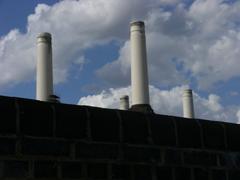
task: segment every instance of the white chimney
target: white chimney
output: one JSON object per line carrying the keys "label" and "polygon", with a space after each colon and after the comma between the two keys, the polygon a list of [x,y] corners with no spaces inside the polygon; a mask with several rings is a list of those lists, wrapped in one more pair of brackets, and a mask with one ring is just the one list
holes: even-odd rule
{"label": "white chimney", "polygon": [[125,96],[120,97],[120,109],[123,110],[128,110],[129,108],[129,97],[127,95],[123,95]]}
{"label": "white chimney", "polygon": [[194,118],[194,110],[193,99],[192,90],[190,89],[186,89],[185,91],[184,89],[183,96],[183,117],[188,118]]}
{"label": "white chimney", "polygon": [[133,111],[135,109],[141,111],[148,111],[146,112],[152,111],[152,110],[149,104],[149,97],[148,76],[147,59],[146,46],[145,31],[145,27],[144,22],[140,21],[136,21],[131,23],[130,31],[131,49],[131,75],[132,97],[132,107]]}
{"label": "white chimney", "polygon": [[37,37],[37,68],[36,87],[36,99],[42,101],[48,101],[51,95],[53,95],[53,84],[52,65],[52,51],[51,38],[51,34],[46,32],[42,33],[40,33]]}

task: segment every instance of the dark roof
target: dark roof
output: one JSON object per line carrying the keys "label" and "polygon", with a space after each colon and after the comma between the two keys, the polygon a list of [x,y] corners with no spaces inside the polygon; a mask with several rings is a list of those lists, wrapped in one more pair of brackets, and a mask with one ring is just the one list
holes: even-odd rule
{"label": "dark roof", "polygon": [[101,179],[162,180],[240,180],[240,128],[238,124],[194,119],[186,119],[178,117],[118,110],[106,109],[93,107],[43,102],[25,99],[0,96],[0,105],[1,118],[0,123],[0,178],[20,178],[81,179]]}

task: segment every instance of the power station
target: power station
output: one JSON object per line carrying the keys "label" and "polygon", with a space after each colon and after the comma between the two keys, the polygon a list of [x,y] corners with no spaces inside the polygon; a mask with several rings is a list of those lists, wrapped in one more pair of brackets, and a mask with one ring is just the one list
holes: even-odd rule
{"label": "power station", "polygon": [[[125,110],[129,110],[149,113],[153,113],[150,103],[149,92],[148,67],[147,58],[146,42],[145,31],[145,25],[143,21],[135,21],[130,23],[130,33],[131,55],[130,53],[131,61],[131,72],[132,104],[130,108],[129,98],[127,95],[120,97],[120,109]],[[36,100],[45,101],[56,102],[60,102],[58,97],[54,95],[53,88],[52,50],[52,38],[50,33],[44,32],[37,35],[37,57],[36,90]],[[194,108],[193,103],[192,90],[188,89],[183,92],[183,117],[188,118],[194,118]]]}
{"label": "power station", "polygon": [[51,37],[50,33],[41,33],[37,38],[37,65],[36,100],[0,96],[0,107],[2,118],[0,122],[0,179],[19,180],[27,179],[32,180],[46,179],[51,180],[145,180],[240,180],[240,148],[239,144],[240,138],[240,125],[224,122],[216,122],[205,120],[195,120],[193,100],[193,93],[191,89],[184,90],[182,97],[184,118],[155,114],[150,106],[146,46],[144,23],[140,21],[131,22],[131,62],[132,104],[131,108],[128,94],[120,97],[120,109],[108,109],[59,103],[58,97],[53,94],[52,56]]}

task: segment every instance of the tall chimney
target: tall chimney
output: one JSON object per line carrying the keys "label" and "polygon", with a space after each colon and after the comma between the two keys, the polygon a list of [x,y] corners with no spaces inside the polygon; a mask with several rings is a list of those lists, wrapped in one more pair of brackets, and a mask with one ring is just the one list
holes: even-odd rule
{"label": "tall chimney", "polygon": [[120,109],[123,110],[128,110],[129,108],[129,97],[127,95],[123,95],[125,96],[120,97]]}
{"label": "tall chimney", "polygon": [[185,91],[184,89],[183,96],[183,117],[188,118],[194,118],[194,110],[193,99],[192,90],[190,89],[186,89]]}
{"label": "tall chimney", "polygon": [[42,33],[40,33],[37,37],[37,69],[36,88],[36,99],[42,101],[49,101],[50,96],[53,95],[53,84],[52,65],[52,51],[51,38],[51,34],[46,32]]}
{"label": "tall chimney", "polygon": [[131,75],[132,97],[132,105],[131,109],[135,111],[148,112],[154,112],[149,104],[149,95],[148,78],[147,59],[146,46],[145,31],[145,27],[144,22],[140,21],[136,21],[131,23],[130,31],[131,49]]}

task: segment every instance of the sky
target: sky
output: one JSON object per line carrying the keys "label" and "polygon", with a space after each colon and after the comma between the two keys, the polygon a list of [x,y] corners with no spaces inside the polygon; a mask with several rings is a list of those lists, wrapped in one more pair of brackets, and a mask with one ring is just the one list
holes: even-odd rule
{"label": "sky", "polygon": [[131,101],[130,70],[129,23],[134,20],[145,21],[150,89],[150,103],[156,113],[178,116],[182,116],[182,106],[181,97],[183,89],[190,88],[194,90],[194,102],[196,118],[209,119],[236,123],[240,122],[240,66],[240,1],[235,0],[141,0],[22,0],[0,0],[0,95],[12,96],[35,99],[36,71],[36,36],[41,32],[51,32],[53,40],[53,55],[54,93],[60,97],[63,103],[98,106],[106,108],[118,108],[120,95],[129,95]]}

